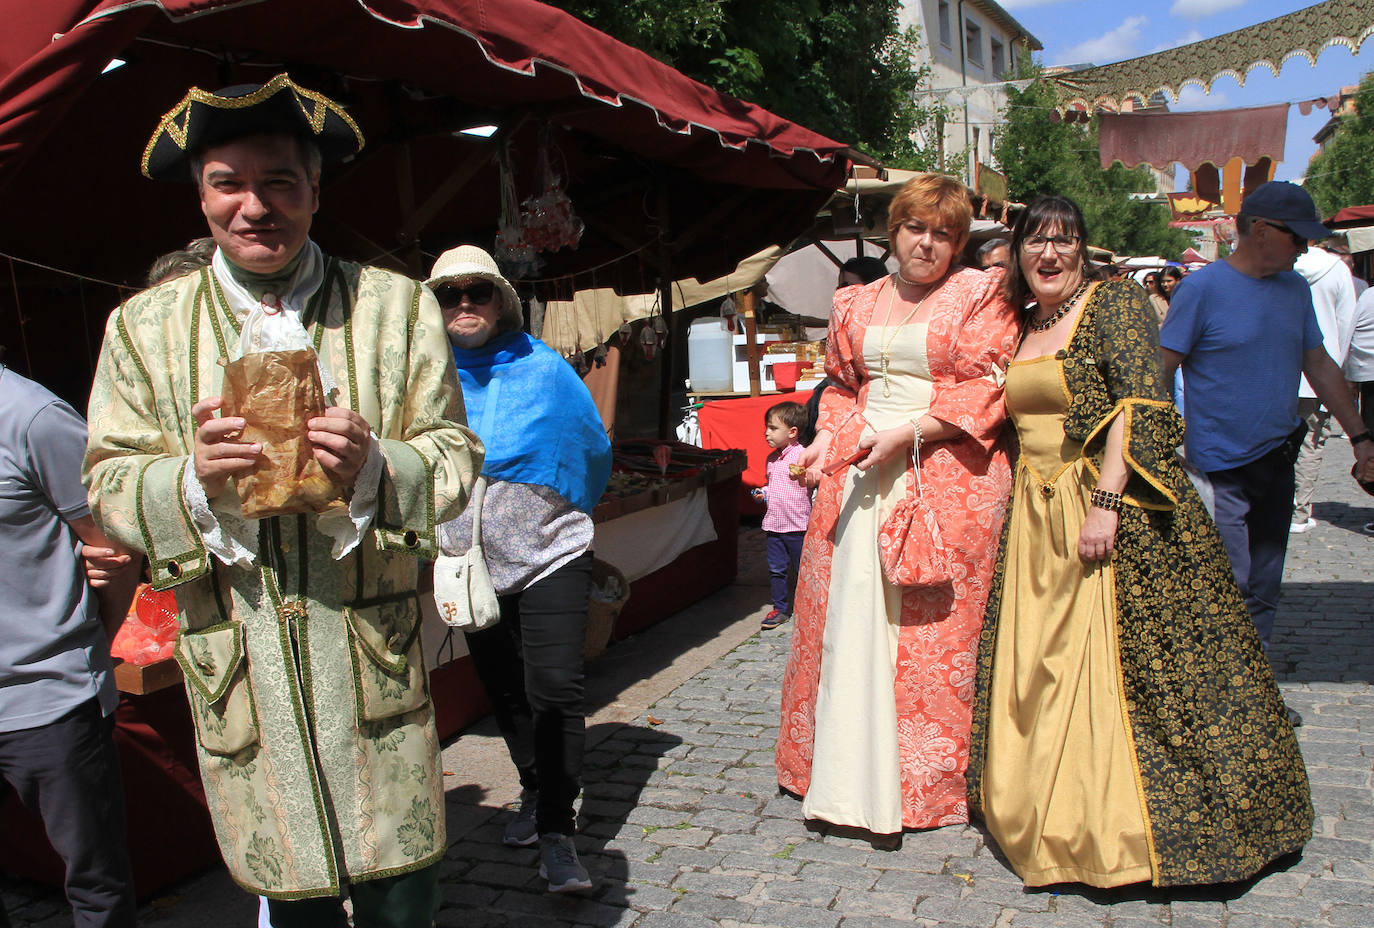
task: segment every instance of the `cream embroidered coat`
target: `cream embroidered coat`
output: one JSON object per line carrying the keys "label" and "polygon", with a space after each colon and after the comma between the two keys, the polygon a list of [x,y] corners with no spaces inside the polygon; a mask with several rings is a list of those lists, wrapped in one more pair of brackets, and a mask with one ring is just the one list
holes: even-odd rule
{"label": "cream embroidered coat", "polygon": [[438,743],[423,663],[416,586],[418,558],[436,555],[435,525],[460,513],[481,463],[482,445],[468,429],[438,306],[420,285],[397,274],[329,259],[324,282],[302,317],[340,391],[335,404],[359,411],[380,438],[386,465],[373,526],[355,550],[337,562],[330,557],[330,539],[315,528],[315,515],[261,520],[255,566],[229,567],[205,551],[180,489],[196,432],[191,405],[220,391],[223,356],[239,330],[209,269],[139,293],[110,316],[89,406],[90,443],[84,469],[94,515],[107,534],[148,554],[155,588],[176,588],[182,631],[176,648],[197,729],[201,772],[221,851],[233,878],[252,892],[285,899],[336,894],[341,881],[383,877],[419,869],[438,860],[446,849]]}

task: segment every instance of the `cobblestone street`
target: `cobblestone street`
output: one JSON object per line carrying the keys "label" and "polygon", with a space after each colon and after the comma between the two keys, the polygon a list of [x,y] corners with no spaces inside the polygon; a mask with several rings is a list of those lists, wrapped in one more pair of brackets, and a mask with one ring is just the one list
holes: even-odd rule
{"label": "cobblestone street", "polygon": [[[976,928],[1053,928],[1057,926],[1273,928],[1374,926],[1374,693],[1368,685],[1374,665],[1374,537],[1361,532],[1374,508],[1348,477],[1349,453],[1344,440],[1332,439],[1318,492],[1316,530],[1292,539],[1273,658],[1286,699],[1306,720],[1298,734],[1310,775],[1319,824],[1303,855],[1246,884],[1176,893],[1137,888],[1107,892],[1071,888],[1027,892],[975,826],[907,834],[896,850],[876,850],[864,841],[810,831],[800,818],[800,802],[778,795],[773,766],[779,693],[789,629],[757,634],[767,595],[761,533],[742,533],[740,582],[697,605],[663,626],[615,646],[592,670],[593,705],[578,848],[600,886],[587,898],[554,897],[542,891],[535,850],[506,848],[499,840],[519,785],[488,720],[447,748],[451,850],[443,872],[441,926],[632,926],[638,928],[773,926],[780,928],[857,928],[893,924],[972,926]],[[218,872],[188,882],[142,908],[147,925],[251,925],[256,904]],[[71,922],[59,895],[5,879],[0,886],[15,925],[53,927]],[[636,678],[636,668],[668,681],[657,694]]]}

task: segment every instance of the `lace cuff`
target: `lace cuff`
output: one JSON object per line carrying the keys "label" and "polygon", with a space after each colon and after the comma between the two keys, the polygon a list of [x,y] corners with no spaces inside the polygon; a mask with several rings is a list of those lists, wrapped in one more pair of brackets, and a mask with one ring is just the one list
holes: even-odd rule
{"label": "lace cuff", "polygon": [[[255,560],[253,551],[243,541],[255,541],[257,533],[238,512],[225,510],[217,514],[212,510],[204,489],[193,466],[186,466],[183,471],[182,492],[196,528],[206,549],[223,563],[246,568],[252,566]],[[235,501],[233,510],[238,508]]]}
{"label": "lace cuff", "polygon": [[376,513],[380,484],[385,465],[385,459],[380,446],[380,440],[374,431],[371,435],[372,441],[370,453],[355,479],[354,492],[346,512],[341,508],[333,509],[322,514],[317,523],[319,530],[332,539],[331,558],[339,561],[357,546],[368,529]]}

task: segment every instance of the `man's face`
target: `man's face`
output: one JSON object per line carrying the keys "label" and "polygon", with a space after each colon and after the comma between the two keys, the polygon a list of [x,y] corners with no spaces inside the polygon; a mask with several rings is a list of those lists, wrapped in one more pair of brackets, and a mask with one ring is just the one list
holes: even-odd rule
{"label": "man's face", "polygon": [[1005,268],[1009,266],[1010,256],[1010,251],[1008,245],[1003,245],[990,251],[982,256],[981,260],[983,269],[986,269],[990,267],[997,266]]}
{"label": "man's face", "polygon": [[206,149],[199,179],[201,207],[216,243],[234,265],[258,273],[274,273],[287,265],[299,252],[308,238],[313,216],[319,205],[319,175],[309,173],[300,147],[290,135],[253,135]]}
{"label": "man's face", "polygon": [[1289,227],[1277,221],[1262,218],[1254,220],[1250,236],[1258,242],[1262,276],[1268,276],[1283,271],[1292,271],[1297,258],[1307,250],[1308,244],[1306,240],[1292,231]]}

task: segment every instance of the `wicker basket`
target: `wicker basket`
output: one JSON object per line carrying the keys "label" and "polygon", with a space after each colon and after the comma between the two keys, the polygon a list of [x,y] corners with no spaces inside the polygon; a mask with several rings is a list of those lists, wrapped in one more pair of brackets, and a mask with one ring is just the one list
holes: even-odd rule
{"label": "wicker basket", "polygon": [[591,660],[600,655],[610,642],[618,615],[629,597],[629,584],[624,575],[616,567],[602,560],[594,559],[592,569],[593,590],[605,590],[614,577],[624,594],[614,601],[608,601],[593,595],[589,598],[587,627],[584,660]]}

